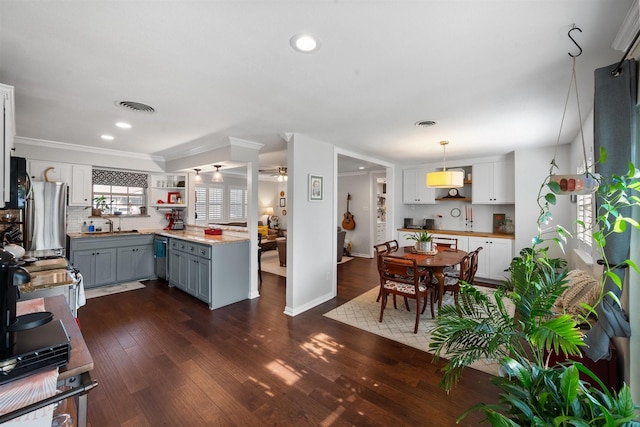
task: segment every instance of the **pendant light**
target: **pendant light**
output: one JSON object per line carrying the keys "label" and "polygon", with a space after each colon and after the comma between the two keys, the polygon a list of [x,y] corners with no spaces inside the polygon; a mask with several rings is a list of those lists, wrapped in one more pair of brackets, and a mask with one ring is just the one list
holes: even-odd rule
{"label": "pendant light", "polygon": [[430,188],[450,188],[463,187],[464,183],[464,172],[459,170],[449,171],[446,168],[446,146],[450,141],[440,141],[440,144],[443,148],[443,170],[441,171],[431,172],[427,173],[426,180],[426,186]]}
{"label": "pendant light", "polygon": [[288,181],[287,167],[279,167],[277,181],[280,182],[284,182]]}
{"label": "pendant light", "polygon": [[213,175],[212,180],[212,182],[220,183],[224,182],[222,175],[219,170],[219,168],[222,166],[218,165],[214,165],[214,166],[216,169],[216,170]]}
{"label": "pendant light", "polygon": [[202,178],[199,174],[199,173],[201,170],[202,169],[195,168],[194,171],[196,172],[196,176],[194,178],[195,182],[199,183],[202,182]]}

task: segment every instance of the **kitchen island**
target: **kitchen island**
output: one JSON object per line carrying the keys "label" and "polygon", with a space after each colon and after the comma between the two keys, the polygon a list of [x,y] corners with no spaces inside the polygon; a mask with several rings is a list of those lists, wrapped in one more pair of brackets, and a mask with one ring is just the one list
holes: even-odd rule
{"label": "kitchen island", "polygon": [[[70,261],[82,273],[85,288],[101,286],[138,280],[155,279],[154,256],[164,256],[168,258],[168,280],[170,286],[174,286],[207,303],[211,310],[248,298],[250,291],[250,240],[248,236],[228,235],[206,235],[201,227],[190,230],[153,230],[82,233],[68,233],[67,238],[67,251]],[[154,239],[156,235],[168,238],[169,243],[165,253],[158,253],[159,248],[154,247]]]}

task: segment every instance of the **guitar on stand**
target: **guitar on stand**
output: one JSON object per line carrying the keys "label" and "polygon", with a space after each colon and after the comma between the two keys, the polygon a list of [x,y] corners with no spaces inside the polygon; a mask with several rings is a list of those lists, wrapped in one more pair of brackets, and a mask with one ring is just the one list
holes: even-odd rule
{"label": "guitar on stand", "polygon": [[348,192],[347,201],[347,210],[345,214],[344,213],[344,218],[342,222],[342,227],[346,230],[352,230],[355,228],[356,224],[354,218],[354,217],[349,211],[349,203],[351,199],[351,197],[349,193]]}

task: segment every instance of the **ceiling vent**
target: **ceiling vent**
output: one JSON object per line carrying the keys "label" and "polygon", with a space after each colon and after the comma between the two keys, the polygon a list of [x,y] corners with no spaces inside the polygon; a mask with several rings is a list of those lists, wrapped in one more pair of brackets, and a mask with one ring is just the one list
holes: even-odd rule
{"label": "ceiling vent", "polygon": [[157,111],[152,107],[142,103],[130,101],[116,101],[116,105],[118,106],[132,111],[148,113],[154,113]]}

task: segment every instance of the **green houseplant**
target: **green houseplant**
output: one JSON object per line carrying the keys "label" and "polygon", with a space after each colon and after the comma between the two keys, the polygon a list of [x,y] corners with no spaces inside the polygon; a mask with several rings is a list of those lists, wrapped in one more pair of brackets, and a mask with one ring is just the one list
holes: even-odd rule
{"label": "green houseplant", "polygon": [[[570,234],[564,227],[547,227],[551,217],[550,206],[555,204],[559,187],[548,178],[541,187],[538,199],[540,214],[538,221],[538,234],[533,238],[531,247],[523,249],[510,265],[511,277],[490,296],[467,284],[462,287],[459,307],[445,305],[441,308],[430,346],[437,356],[445,355],[451,361],[445,366],[441,386],[448,390],[455,385],[464,367],[483,358],[497,359],[503,375],[491,381],[501,389],[498,404],[479,403],[469,410],[481,410],[489,423],[495,426],[599,426],[640,425],[636,420],[630,392],[626,385],[618,392],[609,391],[595,374],[581,363],[570,360],[550,367],[549,353],[577,356],[584,341],[579,325],[589,321],[586,317],[574,317],[564,313],[557,315],[551,312],[553,305],[566,288],[566,262],[548,257],[548,243],[563,246]],[[628,172],[621,176],[601,177],[598,195],[601,201],[593,234],[595,244],[601,255],[608,235],[624,231],[627,226],[640,227],[635,219],[619,214],[622,208],[640,205],[640,172],[630,163]],[[599,282],[601,289],[607,277],[621,287],[621,281],[613,272],[607,262]],[[512,301],[516,313],[512,316],[504,304],[504,299]],[[638,267],[628,258],[625,263],[638,272]],[[588,382],[579,379],[580,371],[592,380]],[[600,161],[606,160],[606,153],[602,150]],[[595,313],[593,307],[587,307],[589,315]]]}
{"label": "green houseplant", "polygon": [[406,237],[407,240],[411,240],[415,241],[415,246],[416,252],[422,253],[431,252],[431,243],[433,236],[426,230],[421,230],[416,232]]}
{"label": "green houseplant", "polygon": [[94,216],[101,216],[102,214],[103,213],[108,212],[109,208],[110,208],[105,195],[100,195],[93,198],[94,206],[96,207],[91,207],[92,210],[91,215]]}

